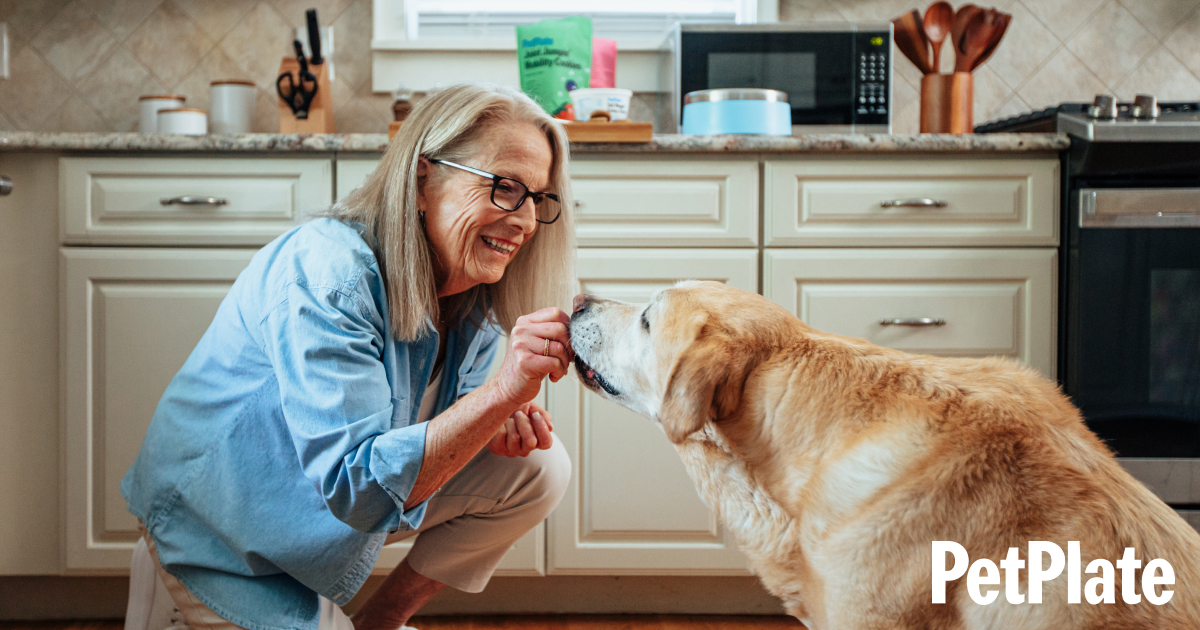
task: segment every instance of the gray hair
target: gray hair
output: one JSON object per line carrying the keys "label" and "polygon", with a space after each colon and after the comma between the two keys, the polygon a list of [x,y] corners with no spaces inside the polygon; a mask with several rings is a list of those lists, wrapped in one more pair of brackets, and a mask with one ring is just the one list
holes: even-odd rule
{"label": "gray hair", "polygon": [[466,291],[451,316],[474,312],[487,313],[487,318],[508,334],[518,317],[551,305],[566,309],[574,288],[575,225],[568,167],[569,146],[563,128],[528,97],[515,89],[497,85],[464,84],[447,87],[421,100],[409,115],[368,180],[331,209],[330,216],[341,221],[362,223],[385,279],[392,331],[398,340],[410,341],[422,336],[426,317],[438,321],[440,314],[433,268],[434,255],[418,216],[418,164],[421,156],[470,163],[490,125],[520,122],[533,123],[545,136],[553,152],[549,189],[560,196],[562,213],[556,223],[540,226],[535,236],[520,249],[498,282]]}

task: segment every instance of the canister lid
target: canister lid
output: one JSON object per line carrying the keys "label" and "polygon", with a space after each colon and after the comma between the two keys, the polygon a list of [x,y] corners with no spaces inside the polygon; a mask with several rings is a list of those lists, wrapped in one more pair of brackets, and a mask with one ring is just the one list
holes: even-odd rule
{"label": "canister lid", "polygon": [[684,104],[695,102],[709,101],[714,102],[736,100],[757,100],[788,103],[788,95],[783,91],[758,88],[721,88],[695,91],[687,93],[684,98]]}
{"label": "canister lid", "polygon": [[248,80],[232,79],[227,80],[217,80],[210,82],[210,86],[221,85],[243,85],[253,87],[257,85],[253,82]]}
{"label": "canister lid", "polygon": [[158,114],[163,114],[179,112],[191,112],[205,114],[205,110],[201,109],[193,108],[172,108],[170,109],[162,109],[158,110]]}
{"label": "canister lid", "polygon": [[145,95],[139,97],[138,101],[145,100],[173,100],[183,102],[186,100],[184,96],[172,95]]}

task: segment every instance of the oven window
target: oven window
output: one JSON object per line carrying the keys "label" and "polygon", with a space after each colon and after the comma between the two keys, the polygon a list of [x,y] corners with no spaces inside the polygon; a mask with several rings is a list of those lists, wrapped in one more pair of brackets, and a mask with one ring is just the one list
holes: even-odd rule
{"label": "oven window", "polygon": [[792,109],[812,109],[816,108],[817,54],[810,52],[716,52],[708,54],[708,80],[710,88],[763,88],[780,90],[788,94],[788,102]]}
{"label": "oven window", "polygon": [[1200,228],[1176,229],[1084,229],[1079,232],[1077,249],[1073,254],[1078,275],[1068,281],[1066,391],[1082,412],[1089,427],[1120,456],[1200,458],[1200,246]]}
{"label": "oven window", "polygon": [[1150,304],[1150,330],[1149,399],[1151,403],[1195,408],[1199,405],[1200,385],[1200,269],[1157,269],[1151,271]]}

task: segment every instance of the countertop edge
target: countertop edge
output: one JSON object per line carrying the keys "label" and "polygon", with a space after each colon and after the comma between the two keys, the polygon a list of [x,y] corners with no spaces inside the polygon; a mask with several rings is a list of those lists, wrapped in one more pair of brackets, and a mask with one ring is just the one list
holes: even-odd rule
{"label": "countertop edge", "polygon": [[[992,134],[817,134],[798,136],[760,136],[738,135],[710,136],[656,135],[648,143],[571,143],[572,154],[726,154],[811,152],[816,153],[1007,153],[1061,151],[1070,147],[1070,138],[1064,133],[1000,133]],[[0,152],[31,151],[186,153],[315,153],[345,152],[380,153],[387,148],[387,134],[257,134],[192,136],[168,134],[42,132],[1,132]]]}

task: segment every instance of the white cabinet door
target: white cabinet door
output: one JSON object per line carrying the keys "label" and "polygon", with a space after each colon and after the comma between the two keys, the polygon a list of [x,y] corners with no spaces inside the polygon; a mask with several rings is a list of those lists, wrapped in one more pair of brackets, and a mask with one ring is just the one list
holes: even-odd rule
{"label": "white cabinet door", "polygon": [[375,158],[367,159],[349,158],[345,159],[339,158],[336,164],[336,175],[335,202],[345,198],[351,191],[364,183],[366,179],[375,169],[380,161]]}
{"label": "white cabinet door", "polygon": [[[137,520],[128,513],[118,485],[139,451],[146,430],[161,395],[209,325],[227,291],[255,252],[251,250],[123,249],[69,249],[62,249],[64,344],[65,409],[64,436],[66,463],[66,569],[76,573],[126,572],[137,535]],[[544,568],[544,528],[540,525],[519,541],[502,561],[498,575],[539,575]],[[386,548],[378,565],[383,572],[396,565],[408,548],[404,544]]]}
{"label": "white cabinet door", "polygon": [[[549,519],[547,561],[549,574],[627,574],[746,575],[746,562],[729,534],[701,501],[672,444],[651,421],[587,391],[574,376],[549,387],[549,401],[558,437],[564,441],[573,462],[572,479],[564,499]],[[583,292],[634,302],[645,302],[653,292],[682,279],[716,280],[754,292],[757,288],[758,255],[756,250],[651,250],[581,249],[578,254],[578,275]]]}
{"label": "white cabinet door", "polygon": [[1027,159],[985,157],[933,158],[926,156],[823,156],[815,158],[767,161],[764,166],[764,239],[767,246],[863,247],[874,246],[912,247],[1017,246],[1053,246],[1058,244],[1059,162],[1056,157]]}
{"label": "white cabinet door", "polygon": [[63,345],[65,483],[65,566],[69,572],[126,571],[137,535],[137,520],[128,513],[118,485],[139,451],[146,430],[163,391],[206,330],[230,286],[254,254],[254,250],[78,249],[61,249]]}
{"label": "white cabinet door", "polygon": [[[758,243],[759,191],[759,167],[755,160],[609,160],[592,158],[573,160],[570,167],[576,206],[576,233],[578,245],[606,247],[752,247]],[[338,159],[336,199],[342,199],[365,180],[379,162],[374,159]]]}
{"label": "white cabinet door", "polygon": [[[764,261],[764,295],[792,311],[814,328],[910,352],[946,356],[1006,356],[1028,364],[1052,379],[1056,373],[1056,249],[800,249],[794,250],[767,250]],[[919,326],[881,323],[915,319],[944,320],[944,324]]]}
{"label": "white cabinet door", "polygon": [[62,237],[65,244],[227,246],[265,244],[304,220],[329,208],[332,197],[332,161],[327,158],[165,158],[69,157],[60,159]]}
{"label": "white cabinet door", "polygon": [[759,195],[759,168],[756,160],[640,160],[626,159],[576,159],[571,162],[571,177],[576,206],[577,241],[582,246],[617,247],[639,246],[662,247],[754,247],[758,242]]}
{"label": "white cabinet door", "polygon": [[0,575],[55,575],[61,571],[59,524],[59,329],[56,316],[58,305],[57,162],[52,154],[0,153],[0,173],[13,181],[12,193],[0,197]]}

